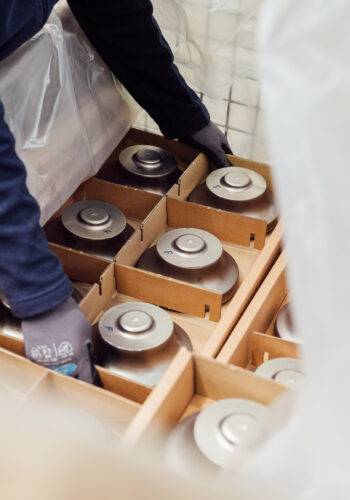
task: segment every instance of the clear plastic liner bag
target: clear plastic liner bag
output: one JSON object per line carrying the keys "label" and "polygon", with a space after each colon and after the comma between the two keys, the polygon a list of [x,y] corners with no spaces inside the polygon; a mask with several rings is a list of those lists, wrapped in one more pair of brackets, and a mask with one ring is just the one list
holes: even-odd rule
{"label": "clear plastic liner bag", "polygon": [[[199,93],[211,116],[212,121],[226,133],[233,150],[237,155],[260,161],[269,161],[265,139],[265,127],[261,108],[256,56],[256,13],[261,0],[153,0],[154,15],[173,51],[176,64],[190,86]],[[138,121],[139,127],[154,130],[159,128],[148,118]]]}
{"label": "clear plastic liner bag", "polygon": [[117,82],[85,37],[65,2],[59,2],[43,29],[35,36],[0,64],[0,96],[5,108],[5,118],[16,140],[16,151],[26,166],[28,174],[28,188],[41,206],[41,223],[45,223],[48,219],[66,200],[84,179],[95,174],[134,121],[138,109],[122,87]]}
{"label": "clear plastic liner bag", "polygon": [[[302,350],[306,376],[303,391],[295,406],[288,424],[240,472],[232,482],[232,491],[244,482],[244,499],[255,498],[252,494],[266,492],[267,498],[294,499],[350,499],[349,461],[350,439],[350,400],[349,381],[350,323],[349,319],[350,305],[349,283],[350,277],[350,231],[349,226],[350,198],[349,194],[350,178],[349,160],[350,156],[349,119],[350,97],[349,27],[350,5],[346,0],[325,4],[316,0],[265,0],[262,6],[259,24],[259,47],[263,103],[266,109],[271,155],[275,169],[275,179],[280,202],[289,259],[288,265],[290,289],[295,311],[297,328],[305,340]],[[274,496],[270,495],[272,483]],[[301,475],[305,483],[300,484]]]}
{"label": "clear plastic liner bag", "polygon": [[227,95],[229,88],[234,80],[249,77],[256,74],[255,67],[255,40],[252,22],[259,0],[153,0],[155,17],[159,23],[174,52],[176,63],[187,81],[197,89],[212,97],[222,97]]}

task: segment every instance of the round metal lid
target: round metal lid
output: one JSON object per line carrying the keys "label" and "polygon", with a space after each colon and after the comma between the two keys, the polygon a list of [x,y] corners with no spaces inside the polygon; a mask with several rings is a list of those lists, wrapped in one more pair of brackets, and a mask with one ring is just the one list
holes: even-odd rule
{"label": "round metal lid", "polygon": [[168,264],[185,269],[199,269],[204,268],[216,263],[221,257],[223,252],[223,248],[220,240],[210,233],[199,229],[191,228],[180,228],[165,233],[157,240],[156,248],[159,256]]}
{"label": "round metal lid", "polygon": [[267,188],[267,183],[263,176],[252,170],[239,167],[227,167],[215,170],[209,174],[206,180],[206,185],[210,192],[222,199],[233,201],[241,201],[241,202],[254,200],[262,196],[265,192]]}
{"label": "round metal lid", "polygon": [[171,318],[165,311],[158,307],[147,303],[139,302],[131,302],[114,306],[104,313],[99,322],[99,332],[104,341],[113,347],[120,350],[131,352],[139,352],[154,349],[164,344],[171,336],[174,329],[174,325]]}
{"label": "round metal lid", "polygon": [[68,231],[78,237],[90,240],[102,240],[114,238],[122,233],[126,226],[126,219],[123,213],[113,205],[99,201],[89,200],[75,203],[67,207],[64,211],[61,218],[64,226]]}
{"label": "round metal lid", "polygon": [[10,309],[10,306],[7,298],[4,293],[0,290],[0,301],[6,308]]}
{"label": "round metal lid", "polygon": [[198,447],[205,456],[217,465],[222,466],[228,465],[233,459],[238,446],[242,445],[251,447],[258,443],[263,438],[266,433],[263,420],[264,415],[267,410],[265,406],[250,400],[235,398],[217,401],[200,412],[194,424],[194,433],[195,441]]}
{"label": "round metal lid", "polygon": [[257,368],[255,372],[256,374],[265,378],[271,379],[281,384],[289,386],[293,386],[294,385],[304,378],[304,375],[301,361],[293,358],[278,358],[272,359],[264,363]]}
{"label": "round metal lid", "polygon": [[119,154],[119,163],[129,172],[144,177],[161,177],[169,175],[177,169],[177,162],[175,157],[167,151],[158,147],[147,145],[138,145],[126,148]]}
{"label": "round metal lid", "polygon": [[294,342],[302,342],[297,333],[295,327],[293,320],[289,303],[283,306],[280,310],[277,316],[275,324],[275,334],[282,339]]}

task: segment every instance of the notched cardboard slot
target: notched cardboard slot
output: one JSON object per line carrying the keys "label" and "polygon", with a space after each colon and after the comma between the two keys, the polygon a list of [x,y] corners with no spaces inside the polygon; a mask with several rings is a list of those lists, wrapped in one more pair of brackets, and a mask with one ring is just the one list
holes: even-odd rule
{"label": "notched cardboard slot", "polygon": [[209,308],[209,319],[216,322],[220,320],[221,311],[222,295],[187,283],[135,268],[116,264],[116,279],[118,292],[146,302],[150,302],[159,306],[204,318],[206,311],[206,303]]}
{"label": "notched cardboard slot", "polygon": [[74,194],[74,201],[94,199],[115,205],[118,208],[123,212],[125,216],[134,219],[141,221],[149,214],[161,199],[162,197],[148,192],[129,187],[111,183],[100,179],[92,178],[81,185]]}
{"label": "notched cardboard slot", "polygon": [[286,266],[286,255],[284,250],[266,277],[253,299],[237,324],[220,352],[217,359],[226,363],[231,363],[241,366],[247,366],[250,359],[254,362],[251,355],[252,347],[256,346],[258,341],[263,342],[267,336],[266,342],[271,339],[270,349],[274,346],[279,347],[281,352],[289,352],[292,358],[297,350],[297,346],[292,342],[288,342],[273,336],[275,320],[279,311],[286,301],[287,297],[287,285],[285,272]]}
{"label": "notched cardboard slot", "polygon": [[101,276],[108,266],[107,262],[99,258],[89,254],[53,243],[49,244],[51,250],[57,255],[61,262],[64,270],[70,279],[81,282],[93,284],[98,282]]}
{"label": "notched cardboard slot", "polygon": [[267,360],[265,354],[268,354],[267,358],[271,359],[283,357],[294,358],[299,358],[298,345],[292,342],[284,340],[279,338],[257,333],[252,333],[250,341],[251,359],[252,364],[255,368]]}
{"label": "notched cardboard slot", "polygon": [[242,216],[222,210],[195,204],[195,203],[177,200],[167,198],[168,221],[168,225],[175,228],[184,227],[193,227],[205,230],[213,234],[223,241],[249,247],[251,243],[251,234],[255,234],[254,243],[254,248],[261,250],[265,244],[267,225],[265,221]]}

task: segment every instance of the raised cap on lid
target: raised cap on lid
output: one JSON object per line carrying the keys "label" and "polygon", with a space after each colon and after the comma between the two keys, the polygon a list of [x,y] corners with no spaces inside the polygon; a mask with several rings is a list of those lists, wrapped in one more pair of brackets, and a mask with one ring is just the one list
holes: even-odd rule
{"label": "raised cap on lid", "polygon": [[159,238],[156,247],[159,256],[167,263],[177,267],[188,269],[199,269],[204,268],[216,263],[221,258],[223,251],[221,241],[209,232],[194,228],[181,228],[166,232]]}

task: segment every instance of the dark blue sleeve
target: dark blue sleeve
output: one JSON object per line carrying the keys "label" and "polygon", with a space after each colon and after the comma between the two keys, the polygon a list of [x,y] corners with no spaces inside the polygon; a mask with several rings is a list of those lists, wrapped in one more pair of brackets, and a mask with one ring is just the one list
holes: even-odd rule
{"label": "dark blue sleeve", "polygon": [[72,294],[72,285],[63,270],[59,260],[49,249],[45,235],[39,223],[40,211],[38,204],[28,191],[26,184],[26,171],[25,167],[15,152],[15,141],[9,129],[4,120],[4,109],[0,101],[0,288],[8,298],[13,314],[20,318],[32,316],[48,310],[58,305]]}
{"label": "dark blue sleeve", "polygon": [[135,99],[151,116],[158,124],[163,134],[168,138],[190,136],[208,124],[210,118],[208,112],[194,91],[189,88],[175,65],[172,52],[153,17],[153,7],[150,0],[67,0],[76,18],[92,44],[111,70]]}

